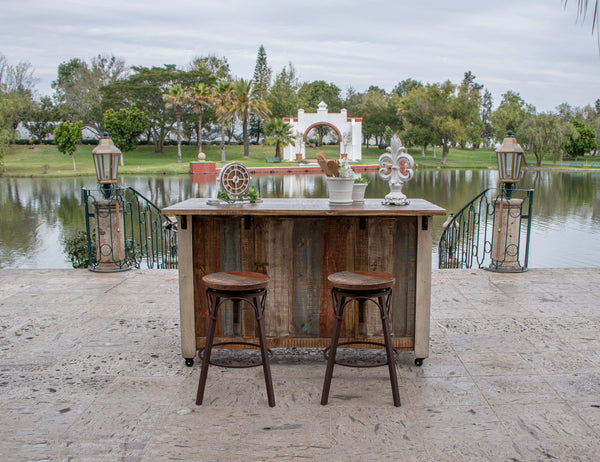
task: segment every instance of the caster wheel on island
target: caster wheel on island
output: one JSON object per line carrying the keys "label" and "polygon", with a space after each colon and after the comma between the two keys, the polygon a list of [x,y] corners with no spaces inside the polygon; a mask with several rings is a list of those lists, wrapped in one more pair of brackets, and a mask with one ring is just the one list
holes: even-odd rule
{"label": "caster wheel on island", "polygon": [[194,359],[192,358],[185,358],[185,365],[188,367],[192,367],[194,363]]}
{"label": "caster wheel on island", "polygon": [[424,359],[422,358],[416,358],[414,362],[417,367],[421,367],[423,364]]}

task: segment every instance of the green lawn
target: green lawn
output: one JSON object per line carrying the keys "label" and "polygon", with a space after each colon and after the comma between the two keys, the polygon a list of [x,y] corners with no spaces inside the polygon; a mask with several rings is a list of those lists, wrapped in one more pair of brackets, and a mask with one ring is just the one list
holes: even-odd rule
{"label": "green lawn", "polygon": [[[95,176],[91,152],[95,145],[80,145],[74,155],[77,171],[73,171],[71,158],[59,152],[55,146],[37,145],[33,146],[15,145],[9,148],[5,156],[2,175],[10,177],[28,177]],[[189,162],[197,159],[197,146],[182,146],[183,163],[177,163],[177,146],[165,146],[163,153],[154,153],[154,146],[140,146],[133,151],[124,154],[124,166],[119,168],[119,173],[124,175],[165,174],[189,174]],[[450,149],[447,164],[442,166],[440,162],[441,148],[437,149],[435,159],[431,148],[427,150],[426,156],[422,158],[420,148],[409,148],[409,152],[414,158],[420,168],[484,168],[497,166],[495,152],[491,150]],[[250,146],[250,159],[243,159],[243,147],[239,145],[226,146],[227,162],[238,161],[249,167],[273,165],[266,162],[265,157],[275,157],[274,146]],[[373,147],[363,147],[361,164],[377,164],[379,156],[386,151]],[[339,146],[326,146],[318,148],[307,148],[307,159],[314,159],[317,152],[324,150],[329,158],[337,158],[339,154]],[[207,160],[216,162],[220,167],[220,146],[209,145],[203,147]],[[530,165],[535,164],[535,159],[528,156],[527,160]],[[297,165],[297,162],[284,162],[280,165]],[[547,166],[561,166],[550,162]],[[569,166],[568,161],[563,166]]]}

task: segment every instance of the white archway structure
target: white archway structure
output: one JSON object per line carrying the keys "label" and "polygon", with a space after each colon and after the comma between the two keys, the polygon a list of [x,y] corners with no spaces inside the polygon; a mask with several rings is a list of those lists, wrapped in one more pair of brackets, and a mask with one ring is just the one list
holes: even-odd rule
{"label": "white archway structure", "polygon": [[355,161],[361,160],[362,155],[361,151],[362,135],[362,118],[348,118],[346,109],[342,109],[340,113],[329,113],[327,104],[322,101],[318,106],[318,113],[305,113],[303,109],[298,109],[298,116],[295,118],[284,118],[284,121],[290,124],[295,135],[296,141],[295,145],[289,145],[284,148],[283,154],[284,160],[292,161],[306,158],[305,146],[306,138],[311,129],[319,125],[326,125],[332,128],[337,132],[340,142],[340,158],[343,154],[347,154],[348,160]]}

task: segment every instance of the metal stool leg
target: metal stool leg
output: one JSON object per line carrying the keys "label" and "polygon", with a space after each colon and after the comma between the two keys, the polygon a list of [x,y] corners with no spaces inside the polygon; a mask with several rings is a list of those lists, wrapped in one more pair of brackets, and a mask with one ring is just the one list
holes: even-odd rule
{"label": "metal stool leg", "polygon": [[326,370],[325,379],[322,392],[321,405],[325,405],[328,403],[328,399],[335,361],[336,354],[341,328],[344,304],[344,297],[335,293],[335,288],[332,291],[332,302],[335,309],[335,320],[333,333],[329,349],[329,356]]}
{"label": "metal stool leg", "polygon": [[381,315],[382,326],[387,357],[391,385],[394,405],[397,407],[401,406],[400,400],[396,370],[395,365],[395,359],[392,344],[390,330],[389,315],[391,295],[391,290],[386,297],[382,296],[378,297],[378,304],[380,309]]}
{"label": "metal stool leg", "polygon": [[258,325],[260,345],[263,369],[267,392],[268,402],[270,407],[275,407],[275,401],[271,374],[269,357],[267,349],[264,322],[264,305],[266,294],[265,292],[262,297],[256,296],[253,299],[253,305],[256,315],[256,321]]}
{"label": "metal stool leg", "polygon": [[209,325],[204,349],[204,353],[202,361],[201,373],[197,392],[196,405],[200,405],[202,404],[205,388],[213,343],[217,317],[217,312],[219,305],[219,299],[218,295],[211,296],[211,294],[207,291],[207,301],[210,308],[209,317]]}

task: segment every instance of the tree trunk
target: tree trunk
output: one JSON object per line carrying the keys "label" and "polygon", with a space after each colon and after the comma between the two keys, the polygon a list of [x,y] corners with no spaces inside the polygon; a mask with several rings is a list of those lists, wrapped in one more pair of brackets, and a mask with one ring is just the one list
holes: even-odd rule
{"label": "tree trunk", "polygon": [[225,149],[225,121],[223,117],[221,120],[221,139],[220,143],[221,153],[221,162],[224,163],[226,162]]}
{"label": "tree trunk", "polygon": [[449,153],[449,142],[445,141],[444,141],[442,146],[443,150],[442,151],[441,164],[445,164]]}
{"label": "tree trunk", "polygon": [[72,154],[71,155],[73,166],[73,171],[76,171],[76,166],[75,162],[74,153]]}
{"label": "tree trunk", "polygon": [[280,142],[278,139],[276,142],[276,158],[281,159],[281,153]]}
{"label": "tree trunk", "polygon": [[177,153],[178,157],[177,161],[178,163],[182,163],[181,142],[181,110],[179,106],[178,106],[176,111],[177,125]]}
{"label": "tree trunk", "polygon": [[249,158],[249,148],[248,127],[248,113],[244,111],[243,120],[242,118],[243,130],[243,136],[244,154],[244,158]]}
{"label": "tree trunk", "polygon": [[259,120],[257,116],[256,120],[257,124],[257,128],[256,143],[258,145],[260,141],[261,129],[261,125],[260,118]]}
{"label": "tree trunk", "polygon": [[201,140],[202,132],[202,117],[203,113],[201,108],[198,113],[198,144],[197,142],[198,149],[198,153],[199,155],[202,151],[202,138]]}
{"label": "tree trunk", "polygon": [[422,145],[421,149],[421,153],[422,157],[425,157],[426,155],[426,149],[427,145]]}
{"label": "tree trunk", "polygon": [[155,129],[151,132],[155,149],[155,153],[162,153],[163,151],[164,138],[163,133]]}

